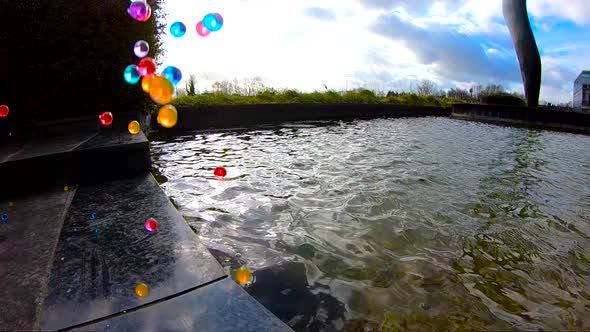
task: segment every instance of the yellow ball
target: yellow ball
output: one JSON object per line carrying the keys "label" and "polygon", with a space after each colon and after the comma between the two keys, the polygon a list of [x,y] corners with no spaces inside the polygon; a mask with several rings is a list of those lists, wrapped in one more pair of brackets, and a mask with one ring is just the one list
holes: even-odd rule
{"label": "yellow ball", "polygon": [[150,77],[143,77],[141,83],[142,90],[147,93],[149,93],[150,89],[151,82],[153,78],[153,76],[148,76]]}
{"label": "yellow ball", "polygon": [[69,187],[68,186],[64,186],[64,190],[65,192],[69,191]]}
{"label": "yellow ball", "polygon": [[144,283],[140,283],[135,286],[135,292],[137,296],[142,297],[146,297],[149,292],[148,286]]}
{"label": "yellow ball", "polygon": [[128,130],[130,134],[135,135],[139,133],[140,131],[140,126],[139,122],[134,120],[135,121],[131,121],[128,125]]}
{"label": "yellow ball", "polygon": [[11,201],[9,203],[9,207],[12,208],[16,207],[15,206],[15,203]]}
{"label": "yellow ball", "polygon": [[157,120],[160,125],[166,128],[171,128],[175,126],[177,122],[177,118],[178,116],[177,111],[175,107],[171,105],[168,105],[161,107],[158,113]]}
{"label": "yellow ball", "polygon": [[236,269],[235,277],[236,281],[242,285],[244,285],[248,283],[252,280],[252,275],[250,271],[246,268],[242,267],[237,270]]}
{"label": "yellow ball", "polygon": [[149,94],[152,100],[156,103],[162,105],[166,104],[171,101],[174,90],[174,86],[169,80],[164,77],[160,76],[154,76],[150,83],[149,90]]}

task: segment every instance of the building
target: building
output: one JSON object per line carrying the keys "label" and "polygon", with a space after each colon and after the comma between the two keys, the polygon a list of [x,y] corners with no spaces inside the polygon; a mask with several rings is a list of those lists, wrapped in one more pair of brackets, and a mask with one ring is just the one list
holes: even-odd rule
{"label": "building", "polygon": [[582,71],[574,83],[573,107],[578,109],[582,109],[586,111],[590,111],[590,71]]}

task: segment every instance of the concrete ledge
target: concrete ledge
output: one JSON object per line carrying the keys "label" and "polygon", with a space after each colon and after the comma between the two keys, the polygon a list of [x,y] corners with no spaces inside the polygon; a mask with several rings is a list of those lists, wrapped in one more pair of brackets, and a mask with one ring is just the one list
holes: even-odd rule
{"label": "concrete ledge", "polygon": [[149,142],[143,133],[132,135],[126,132],[116,131],[106,131],[106,132],[75,135],[53,138],[42,143],[30,143],[23,146],[0,162],[0,182],[4,188],[0,192],[0,197],[12,197],[29,193],[33,190],[50,187],[60,187],[80,183],[95,183],[113,180],[150,172],[151,168],[151,158],[149,152]]}
{"label": "concrete ledge", "polygon": [[[248,104],[244,105],[202,106],[178,106],[178,124],[173,128],[164,131],[172,133],[194,130],[229,128],[241,127],[288,122],[305,121],[340,120],[359,118],[402,117],[449,116],[451,112],[449,108],[424,106],[417,106],[386,104]],[[156,117],[152,117],[151,127],[155,129],[164,129],[157,124]]]}
{"label": "concrete ledge", "polygon": [[574,112],[549,110],[550,109],[497,105],[477,104],[453,104],[451,118],[466,120],[521,127],[545,129],[577,133],[590,134],[590,114]]}

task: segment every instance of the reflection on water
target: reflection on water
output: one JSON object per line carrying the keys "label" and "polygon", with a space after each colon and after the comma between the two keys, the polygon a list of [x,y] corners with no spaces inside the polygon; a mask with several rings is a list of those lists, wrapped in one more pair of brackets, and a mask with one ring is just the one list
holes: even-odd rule
{"label": "reflection on water", "polygon": [[[590,329],[590,290],[590,137],[577,135],[491,126],[442,118],[419,119],[385,119],[316,125],[292,125],[258,130],[203,133],[151,144],[154,162],[162,186],[195,231],[221,263],[235,269],[244,264],[252,270],[257,281],[247,290],[295,330],[346,329],[421,330]],[[213,168],[224,165],[229,172],[225,181],[214,180]]]}

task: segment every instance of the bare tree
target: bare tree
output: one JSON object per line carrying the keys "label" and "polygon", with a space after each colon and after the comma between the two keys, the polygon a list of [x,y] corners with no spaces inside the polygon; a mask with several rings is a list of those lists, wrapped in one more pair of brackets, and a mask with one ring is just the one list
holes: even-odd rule
{"label": "bare tree", "polygon": [[456,99],[467,100],[471,99],[471,95],[472,89],[469,91],[457,88],[451,88],[447,93],[447,97]]}
{"label": "bare tree", "polygon": [[439,93],[439,88],[437,84],[435,82],[428,80],[422,80],[418,86],[417,87],[417,94],[426,96],[435,95],[438,91]]}
{"label": "bare tree", "polygon": [[502,93],[505,91],[503,87],[501,85],[493,84],[489,84],[484,88],[483,88],[480,94],[480,96],[487,96]]}

